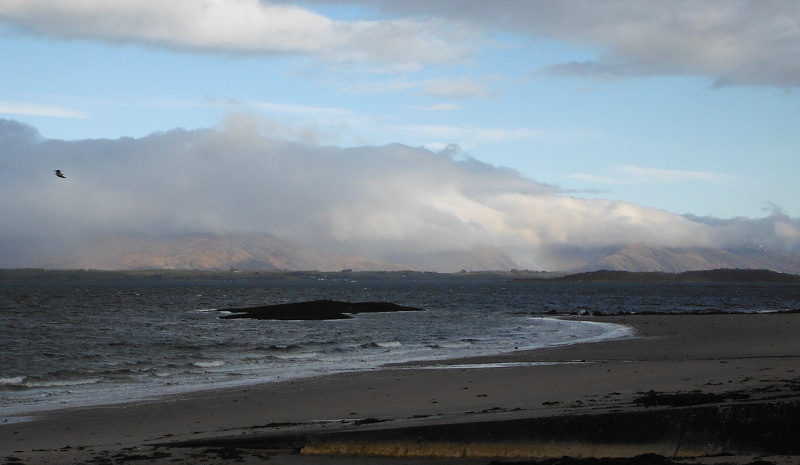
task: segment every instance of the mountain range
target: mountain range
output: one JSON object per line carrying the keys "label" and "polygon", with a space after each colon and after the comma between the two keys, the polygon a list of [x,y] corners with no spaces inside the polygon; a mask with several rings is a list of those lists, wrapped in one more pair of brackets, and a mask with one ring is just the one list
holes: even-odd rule
{"label": "mountain range", "polygon": [[119,270],[157,269],[218,270],[240,269],[245,270],[303,270],[336,271],[347,269],[366,271],[384,270],[389,271],[402,269],[399,265],[339,255],[268,235],[226,235],[192,234],[168,236],[117,236],[98,238],[70,249],[59,255],[44,256],[36,258],[36,266],[41,268]]}
{"label": "mountain range", "polygon": [[656,272],[679,273],[689,271],[720,269],[762,269],[793,274],[800,274],[800,254],[796,253],[755,247],[738,249],[702,248],[670,248],[639,245],[625,245],[600,258],[592,261],[576,269],[570,270],[582,272],[600,270],[628,271],[633,272]]}
{"label": "mountain range", "polygon": [[[373,260],[339,254],[268,235],[223,235],[195,234],[167,236],[117,236],[94,239],[54,255],[50,254],[31,258],[29,262],[38,268],[120,270],[157,269],[218,270],[240,269],[245,270],[301,270],[338,271],[348,269],[356,271],[386,271],[409,270],[446,272],[511,270],[520,268],[508,253],[496,248],[482,248],[460,252],[415,255],[403,257],[402,262]],[[763,269],[800,275],[800,254],[754,247],[734,250],[715,248],[670,248],[641,245],[626,245],[610,250],[565,251],[565,269],[547,271],[582,272],[604,270],[678,273],[688,271],[728,268],[735,269]]]}

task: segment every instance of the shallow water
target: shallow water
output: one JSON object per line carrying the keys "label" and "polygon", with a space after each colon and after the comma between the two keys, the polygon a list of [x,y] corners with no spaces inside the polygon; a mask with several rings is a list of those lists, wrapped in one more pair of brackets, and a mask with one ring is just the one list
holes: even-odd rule
{"label": "shallow water", "polygon": [[[344,371],[375,369],[386,363],[492,354],[630,335],[630,331],[617,325],[559,320],[543,317],[544,313],[665,311],[670,312],[744,312],[792,310],[800,308],[800,286],[777,284],[557,283],[553,282],[509,282],[501,280],[362,281],[355,279],[312,281],[165,283],[2,284],[0,293],[0,416],[70,406],[123,401],[176,392],[284,379]],[[424,312],[357,314],[352,319],[327,321],[265,321],[243,319],[221,320],[217,309],[322,299],[351,301],[383,301],[423,308]]]}

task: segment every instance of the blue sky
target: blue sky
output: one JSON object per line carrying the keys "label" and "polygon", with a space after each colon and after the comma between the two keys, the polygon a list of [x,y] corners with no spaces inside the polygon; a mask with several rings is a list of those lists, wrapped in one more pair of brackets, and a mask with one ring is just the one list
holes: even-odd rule
{"label": "blue sky", "polygon": [[800,130],[800,15],[797,1],[553,2],[502,0],[490,4],[476,0],[408,1],[312,1],[204,0],[95,2],[86,0],[26,0],[0,4],[0,117],[35,128],[46,139],[82,142],[93,139],[145,138],[170,131],[229,128],[233,122],[250,121],[261,136],[319,147],[362,148],[397,143],[438,153],[453,143],[460,147],[457,160],[470,159],[552,189],[559,198],[630,204],[671,214],[721,218],[760,218],[779,212],[791,218],[800,217]]}

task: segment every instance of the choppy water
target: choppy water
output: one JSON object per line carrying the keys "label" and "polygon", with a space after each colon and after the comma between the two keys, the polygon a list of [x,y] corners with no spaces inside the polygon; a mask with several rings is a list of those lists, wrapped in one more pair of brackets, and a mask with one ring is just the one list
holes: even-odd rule
{"label": "choppy water", "polygon": [[[136,399],[174,392],[316,375],[341,371],[374,369],[386,363],[492,354],[631,335],[629,330],[618,325],[570,321],[542,317],[543,313],[672,311],[681,312],[756,312],[800,309],[800,287],[782,284],[701,284],[508,282],[501,280],[361,281],[357,278],[337,281],[161,283],[0,284],[0,416],[62,407]],[[360,314],[349,320],[319,321],[262,321],[243,319],[221,320],[216,309],[324,299],[351,301],[383,301],[423,308],[424,312]]]}

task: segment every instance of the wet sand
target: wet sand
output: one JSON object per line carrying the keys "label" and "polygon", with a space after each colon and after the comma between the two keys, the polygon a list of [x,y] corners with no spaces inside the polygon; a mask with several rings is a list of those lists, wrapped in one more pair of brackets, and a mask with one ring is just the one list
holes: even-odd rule
{"label": "wet sand", "polygon": [[[770,414],[758,431],[784,431],[796,424],[798,415],[781,415],[796,408],[800,399],[800,313],[733,315],[658,315],[583,317],[579,319],[625,324],[635,328],[635,338],[582,344],[482,358],[406,364],[377,370],[187,394],[134,403],[48,412],[31,421],[0,424],[0,457],[7,463],[159,463],[240,463],[341,464],[446,463],[487,464],[495,460],[518,460],[567,455],[578,457],[635,456],[651,452],[684,463],[750,463],[757,459],[779,464],[800,463],[799,451],[748,444],[743,440],[705,437],[726,429],[726,419]],[[640,440],[630,436],[592,434],[596,430],[623,429],[655,431],[653,424],[669,417],[683,429],[679,438],[666,431],[661,437]],[[686,418],[694,419],[712,412],[724,422],[702,433],[704,437],[693,440],[694,429],[685,427]]]}

